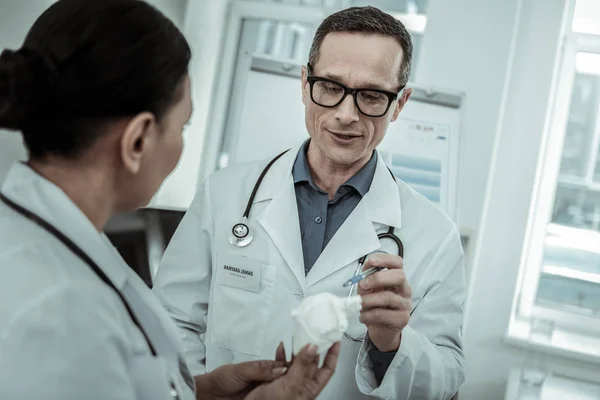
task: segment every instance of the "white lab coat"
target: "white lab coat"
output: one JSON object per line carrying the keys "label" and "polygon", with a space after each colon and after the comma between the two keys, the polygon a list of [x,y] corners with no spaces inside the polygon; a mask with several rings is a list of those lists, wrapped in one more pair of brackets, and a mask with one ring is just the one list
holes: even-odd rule
{"label": "white lab coat", "polygon": [[37,400],[84,400],[91,399],[114,400],[171,399],[169,381],[173,379],[181,400],[196,399],[193,391],[185,384],[175,361],[177,354],[167,354],[158,349],[161,335],[171,339],[175,347],[181,346],[176,327],[146,285],[127,265],[105,236],[97,231],[89,220],[62,190],[21,163],[13,165],[1,192],[8,198],[42,217],[64,233],[95,261],[117,288],[135,291],[141,300],[130,307],[155,315],[156,327],[144,329],[152,341],[158,333],[157,358],[152,357],[142,333],[133,322],[117,294],[61,242],[37,225],[0,202],[0,347],[0,399]]}
{"label": "white lab coat", "polygon": [[[465,294],[464,260],[458,230],[445,214],[402,182],[394,182],[380,156],[370,190],[336,233],[306,277],[304,266],[296,199],[292,174],[292,168],[298,149],[290,151],[275,163],[265,177],[253,203],[249,223],[255,238],[248,247],[238,248],[229,243],[228,236],[232,226],[240,221],[253,186],[268,160],[233,166],[216,172],[204,183],[170,243],[159,269],[153,290],[180,327],[188,363],[195,374],[213,370],[224,364],[264,358],[273,359],[278,342],[283,341],[289,354],[294,327],[290,312],[306,296],[324,291],[347,297],[349,291],[341,286],[355,271],[358,258],[381,247],[376,233],[386,232],[392,225],[405,246],[404,269],[413,290],[413,313],[407,326],[403,331],[401,345],[381,385],[377,387],[368,356],[369,340],[357,344],[344,339],[336,373],[321,395],[321,399],[361,399],[370,396],[388,399],[450,399],[463,381],[462,323]],[[237,287],[228,277],[222,265],[233,254],[260,262],[260,289],[258,293]],[[355,336],[366,330],[357,317],[350,330]]]}

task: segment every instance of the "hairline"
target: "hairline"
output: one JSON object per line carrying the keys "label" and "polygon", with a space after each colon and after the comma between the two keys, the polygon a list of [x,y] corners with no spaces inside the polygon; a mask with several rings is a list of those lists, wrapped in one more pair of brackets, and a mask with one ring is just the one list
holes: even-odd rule
{"label": "hairline", "polygon": [[[336,31],[328,32],[321,40],[318,44],[318,47],[313,50],[312,47],[309,55],[308,64],[314,69],[320,57],[322,45],[327,37],[333,34],[346,34],[368,36],[376,36],[382,38],[389,38],[399,45],[401,52],[401,61],[398,70],[395,74],[397,81],[397,85],[400,91],[409,82],[402,82],[402,76],[405,69],[406,57],[406,52],[401,42],[397,38],[392,35],[387,35],[382,33],[372,32],[366,32],[346,30]],[[314,55],[314,59],[311,59],[311,55]]]}

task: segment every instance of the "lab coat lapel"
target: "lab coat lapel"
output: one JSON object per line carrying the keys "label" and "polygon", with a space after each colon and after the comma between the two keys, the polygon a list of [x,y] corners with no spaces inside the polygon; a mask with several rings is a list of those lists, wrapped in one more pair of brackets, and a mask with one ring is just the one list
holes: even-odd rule
{"label": "lab coat lapel", "polygon": [[271,198],[270,202],[257,219],[260,224],[265,230],[283,257],[297,279],[304,292],[306,285],[301,237],[295,190],[292,174],[292,167],[299,148],[293,148],[274,164],[266,176],[256,197],[255,203]]}
{"label": "lab coat lapel", "polygon": [[307,276],[307,285],[310,286],[331,274],[353,262],[362,256],[377,249],[380,246],[375,229],[368,213],[368,208],[367,194],[361,201],[332,238],[317,260]]}
{"label": "lab coat lapel", "polygon": [[376,169],[370,189],[332,238],[317,260],[307,277],[307,286],[310,286],[350,264],[354,263],[362,256],[380,248],[381,244],[377,236],[376,226],[383,225],[387,227],[392,226],[400,229],[401,221],[401,207],[398,186],[383,161],[383,157],[379,156]]}

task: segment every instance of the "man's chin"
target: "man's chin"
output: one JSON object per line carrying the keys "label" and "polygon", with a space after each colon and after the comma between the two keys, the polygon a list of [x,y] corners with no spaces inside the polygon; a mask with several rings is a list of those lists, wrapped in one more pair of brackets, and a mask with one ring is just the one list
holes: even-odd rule
{"label": "man's chin", "polygon": [[338,165],[348,166],[352,165],[357,162],[360,158],[355,153],[355,152],[342,149],[337,149],[339,150],[331,152],[330,157],[331,161]]}

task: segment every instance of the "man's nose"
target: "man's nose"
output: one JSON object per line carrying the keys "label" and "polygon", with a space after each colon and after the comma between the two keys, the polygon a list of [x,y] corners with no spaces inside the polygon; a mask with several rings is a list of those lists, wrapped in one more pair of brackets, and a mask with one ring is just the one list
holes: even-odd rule
{"label": "man's nose", "polygon": [[358,121],[359,119],[359,111],[355,103],[353,96],[349,94],[337,107],[336,112],[336,119],[345,124]]}

